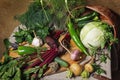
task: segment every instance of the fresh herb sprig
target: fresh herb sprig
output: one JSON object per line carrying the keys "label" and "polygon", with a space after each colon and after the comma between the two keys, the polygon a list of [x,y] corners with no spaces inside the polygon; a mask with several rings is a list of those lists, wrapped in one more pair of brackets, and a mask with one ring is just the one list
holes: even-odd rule
{"label": "fresh herb sprig", "polygon": [[30,43],[32,42],[34,36],[32,31],[31,30],[23,29],[22,30],[19,26],[18,31],[19,32],[15,32],[14,36],[16,40],[17,43],[22,43],[20,42],[26,41]]}
{"label": "fresh herb sprig", "polygon": [[[24,13],[24,14],[17,16],[16,15],[16,19],[17,19],[23,24],[28,28],[26,29],[33,30],[34,30],[37,36],[38,36],[42,39],[43,39],[48,35],[50,30],[53,29],[61,29],[65,30],[66,28],[66,21],[68,14],[67,15],[68,10],[66,8],[65,4],[65,0],[34,0],[30,5],[27,11],[27,12]],[[80,1],[74,0],[70,1],[68,1],[67,6],[70,7],[70,10],[73,10],[71,9],[75,7],[72,7],[76,5],[76,2],[79,2],[81,6],[81,4],[85,5],[82,3],[86,1],[82,0],[78,0]]]}

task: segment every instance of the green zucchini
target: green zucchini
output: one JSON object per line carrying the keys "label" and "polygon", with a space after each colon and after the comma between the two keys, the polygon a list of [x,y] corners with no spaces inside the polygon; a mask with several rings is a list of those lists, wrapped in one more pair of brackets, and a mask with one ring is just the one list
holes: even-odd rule
{"label": "green zucchini", "polygon": [[60,64],[60,66],[64,67],[68,67],[69,65],[66,61],[58,57],[57,57],[53,60],[56,62],[59,64]]}

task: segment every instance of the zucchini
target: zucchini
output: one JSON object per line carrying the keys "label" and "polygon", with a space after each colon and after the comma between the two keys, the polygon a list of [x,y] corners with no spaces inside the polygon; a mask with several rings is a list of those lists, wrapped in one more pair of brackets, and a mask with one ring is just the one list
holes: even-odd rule
{"label": "zucchini", "polygon": [[68,67],[69,65],[66,61],[58,57],[57,57],[53,60],[56,62],[59,64],[60,64],[60,66],[64,67]]}

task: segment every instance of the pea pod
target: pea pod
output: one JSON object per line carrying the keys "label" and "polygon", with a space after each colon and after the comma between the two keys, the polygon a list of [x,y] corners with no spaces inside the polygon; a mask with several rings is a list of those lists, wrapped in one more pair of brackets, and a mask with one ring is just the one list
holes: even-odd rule
{"label": "pea pod", "polygon": [[35,48],[27,46],[19,46],[17,51],[18,51],[19,56],[20,55],[24,55],[31,54],[37,52],[37,50]]}
{"label": "pea pod", "polygon": [[98,16],[98,13],[97,12],[93,12],[93,13],[88,14],[79,18],[76,18],[75,21],[76,22],[89,20],[95,17],[96,16]]}
{"label": "pea pod", "polygon": [[68,67],[69,66],[67,62],[62,59],[58,57],[57,57],[54,59],[56,63],[57,62],[59,64],[61,65],[59,66]]}
{"label": "pea pod", "polygon": [[75,30],[72,23],[71,22],[70,20],[68,24],[67,27],[68,25],[68,30],[70,34],[71,37],[75,43],[80,49],[80,50],[86,54],[86,55],[90,55],[89,54],[87,51],[87,50],[82,43]]}

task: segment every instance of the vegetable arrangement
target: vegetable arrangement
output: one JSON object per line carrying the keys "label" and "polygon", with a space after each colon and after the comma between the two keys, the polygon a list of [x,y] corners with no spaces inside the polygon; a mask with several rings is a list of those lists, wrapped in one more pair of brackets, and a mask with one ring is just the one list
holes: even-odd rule
{"label": "vegetable arrangement", "polygon": [[[105,51],[108,50],[110,51],[112,44],[118,40],[114,37],[115,32],[109,23],[102,21],[101,14],[98,13],[98,12],[85,7],[85,2],[82,0],[79,1],[75,0],[69,0],[71,1],[65,0],[34,0],[30,5],[27,12],[21,15],[16,17],[21,23],[27,27],[24,29],[20,28],[19,27],[17,32],[15,32],[13,37],[15,37],[16,42],[12,43],[7,39],[3,40],[6,46],[6,50],[0,64],[0,79],[5,80],[37,80],[48,74],[52,73],[52,72],[56,73],[62,68],[66,68],[64,69],[68,71],[67,78],[69,78],[79,76],[83,78],[88,78],[90,77],[92,73],[102,74],[106,71],[102,69],[101,64],[102,63],[106,63],[107,59],[109,59],[109,53]],[[66,53],[68,58],[64,59],[65,58],[62,58]],[[91,58],[87,61],[85,61],[86,56]],[[15,57],[13,56],[18,55]],[[83,62],[85,63],[80,63]],[[7,67],[10,66],[12,67]]]}

